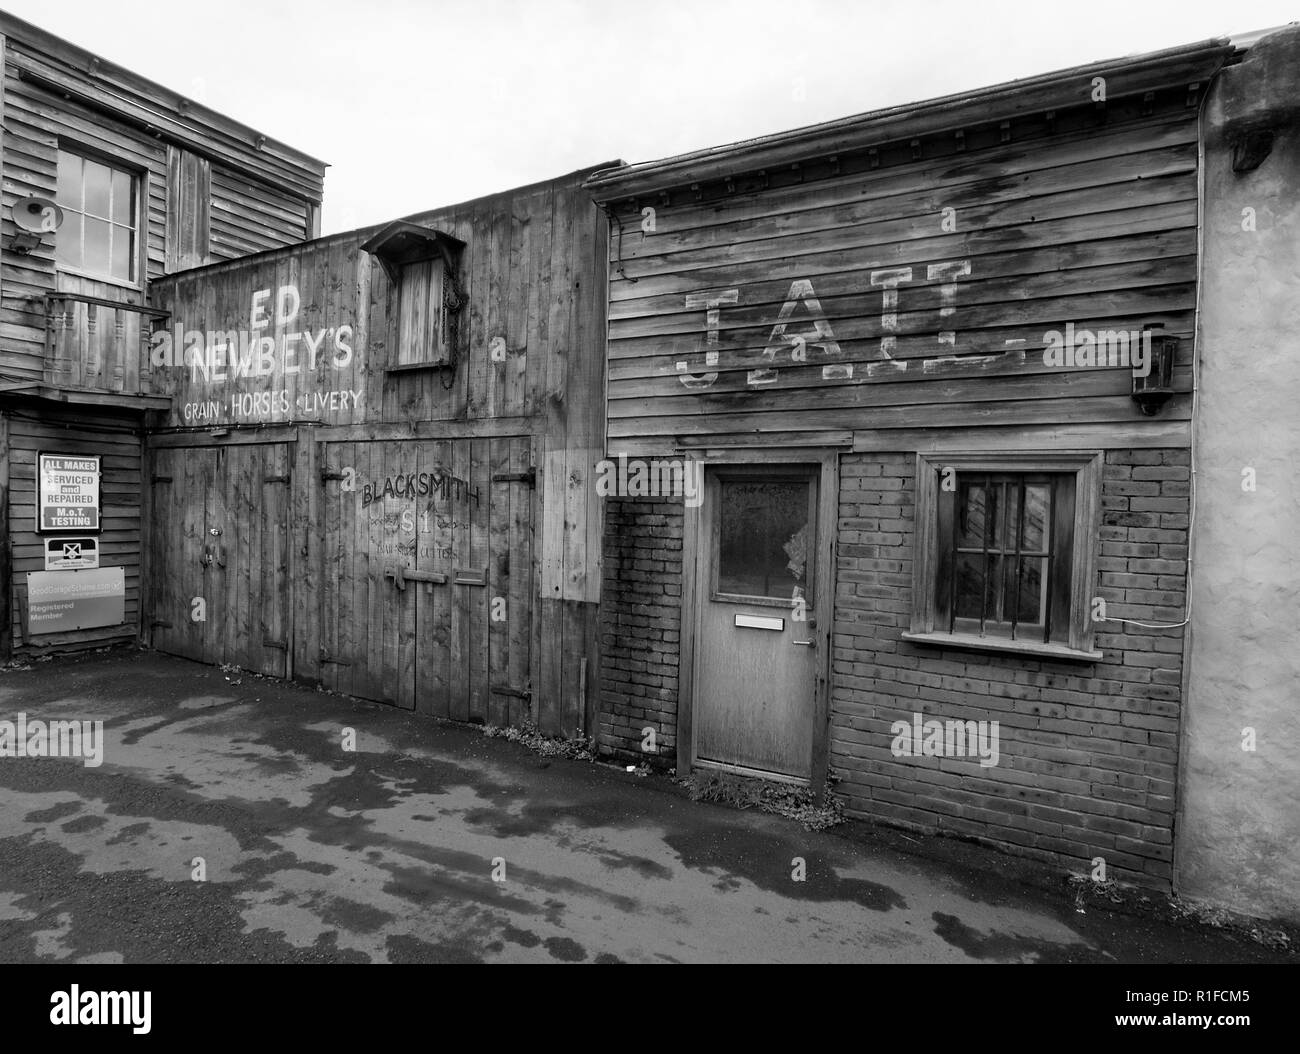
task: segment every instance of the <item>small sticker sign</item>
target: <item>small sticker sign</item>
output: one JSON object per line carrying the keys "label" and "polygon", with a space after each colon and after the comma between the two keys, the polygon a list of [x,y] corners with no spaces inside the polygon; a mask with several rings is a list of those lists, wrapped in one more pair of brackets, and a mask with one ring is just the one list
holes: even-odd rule
{"label": "small sticker sign", "polygon": [[45,539],[45,567],[46,571],[91,569],[99,567],[99,552],[97,539],[93,537],[54,537]]}
{"label": "small sticker sign", "polygon": [[97,533],[100,529],[100,499],[101,457],[42,453],[38,457],[38,515],[37,530],[42,533],[80,531]]}

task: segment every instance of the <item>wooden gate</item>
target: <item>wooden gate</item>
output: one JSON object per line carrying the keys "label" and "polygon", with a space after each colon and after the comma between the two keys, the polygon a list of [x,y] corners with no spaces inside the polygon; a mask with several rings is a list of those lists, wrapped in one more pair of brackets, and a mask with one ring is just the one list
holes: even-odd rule
{"label": "wooden gate", "polygon": [[149,622],[157,649],[208,663],[229,663],[272,676],[286,676],[289,639],[290,502],[292,443],[155,449],[153,456],[151,537],[152,583]]}
{"label": "wooden gate", "polygon": [[322,578],[321,681],[331,689],[443,717],[502,725],[526,720],[531,714],[534,589],[532,550],[534,479],[532,443],[527,437],[322,443],[324,562]]}

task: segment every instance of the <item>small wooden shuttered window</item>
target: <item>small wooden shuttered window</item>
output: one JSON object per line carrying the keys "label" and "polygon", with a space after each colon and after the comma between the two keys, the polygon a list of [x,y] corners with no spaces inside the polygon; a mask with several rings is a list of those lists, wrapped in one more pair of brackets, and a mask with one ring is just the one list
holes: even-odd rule
{"label": "small wooden shuttered window", "polygon": [[458,315],[467,298],[457,278],[464,243],[442,232],[403,221],[397,221],[383,228],[362,245],[362,249],[376,257],[390,281],[390,310],[395,311],[398,322],[396,345],[387,365],[389,371],[415,370],[430,368],[453,368],[456,364],[457,328]]}
{"label": "small wooden shuttered window", "polygon": [[451,355],[446,340],[446,309],[444,301],[444,264],[441,258],[416,261],[402,265],[399,274],[399,335],[397,362],[398,366],[447,364]]}

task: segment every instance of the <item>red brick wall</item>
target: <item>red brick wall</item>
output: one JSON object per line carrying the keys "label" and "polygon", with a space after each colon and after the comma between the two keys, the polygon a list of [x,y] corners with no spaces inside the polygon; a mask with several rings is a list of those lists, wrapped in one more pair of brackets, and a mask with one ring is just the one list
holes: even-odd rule
{"label": "red brick wall", "polygon": [[[1100,624],[1094,641],[1106,658],[1092,663],[1049,661],[908,643],[899,639],[910,623],[915,454],[853,454],[842,461],[832,695],[831,763],[850,814],[976,839],[1051,863],[1081,870],[1100,855],[1115,878],[1164,885],[1170,879],[1183,630]],[[1107,600],[1107,616],[1162,622],[1180,622],[1185,595],[1189,478],[1187,450],[1107,453],[1096,595]],[[983,769],[976,759],[893,757],[890,725],[918,711],[926,718],[999,721],[1000,763]]]}
{"label": "red brick wall", "polygon": [[[604,576],[602,585],[600,707],[598,741],[601,752],[634,761],[672,767],[676,762],[676,723],[681,622],[683,503],[681,498],[608,499],[603,547]],[[650,756],[642,752],[643,728],[654,728],[657,752]]]}
{"label": "red brick wall", "polygon": [[[915,454],[847,455],[842,461],[832,673],[831,762],[850,815],[970,838],[1069,869],[1089,868],[1093,857],[1105,857],[1109,873],[1126,880],[1166,885],[1170,872],[1183,632],[1107,623],[1098,627],[1095,642],[1106,658],[1087,664],[910,644],[899,639],[910,623]],[[672,499],[611,499],[607,505],[602,604],[599,746],[604,754],[671,767],[675,762],[681,612],[683,504]],[[1182,619],[1190,483],[1186,450],[1107,453],[1105,458],[1097,588],[1111,617],[1170,622]],[[894,758],[890,725],[916,712],[927,718],[999,721],[999,765],[983,769],[976,759]],[[642,729],[654,728],[659,751],[649,759],[641,752]]]}

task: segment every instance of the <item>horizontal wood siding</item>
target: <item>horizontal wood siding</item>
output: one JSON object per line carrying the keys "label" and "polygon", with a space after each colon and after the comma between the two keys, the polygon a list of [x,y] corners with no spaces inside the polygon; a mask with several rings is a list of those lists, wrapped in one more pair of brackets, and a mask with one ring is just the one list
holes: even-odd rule
{"label": "horizontal wood siding", "polygon": [[210,225],[211,229],[210,258],[214,260],[230,259],[303,241],[311,236],[308,202],[259,183],[252,182],[226,166],[214,165],[211,171]]}
{"label": "horizontal wood siding", "polygon": [[2,191],[0,234],[5,244],[0,290],[0,380],[40,381],[45,373],[45,294],[57,290],[142,302],[146,294],[144,280],[131,287],[56,272],[55,235],[47,235],[33,252],[18,255],[8,248],[14,232],[11,209],[17,199],[31,195],[56,198],[58,147],[100,155],[139,176],[142,206],[138,218],[138,260],[141,279],[152,281],[173,270],[298,242],[311,233],[312,209],[320,202],[323,166],[267,156],[259,160],[220,133],[187,127],[184,118],[165,119],[156,111],[149,131],[143,127],[137,105],[102,78],[61,64],[57,58],[12,35],[4,38]]}
{"label": "horizontal wood siding", "polygon": [[138,633],[141,536],[141,462],[142,440],[138,430],[122,417],[81,413],[65,415],[44,414],[39,421],[30,409],[7,410],[9,449],[9,529],[12,547],[12,634],[16,649],[22,650],[22,616],[26,602],[26,572],[44,570],[43,536],[36,533],[36,465],[38,453],[96,454],[102,457],[102,532],[99,536],[100,567],[123,567],[126,587],[125,625],[70,633],[44,634],[30,638],[29,649],[91,647],[111,640],[134,639]]}
{"label": "horizontal wood siding", "polygon": [[[1043,362],[1044,334],[1055,328],[1137,330],[1155,321],[1182,340],[1175,375],[1177,394],[1158,420],[1183,422],[1189,417],[1196,268],[1197,126],[1184,89],[1168,91],[1145,115],[1134,102],[1074,119],[1069,129],[969,150],[925,140],[920,160],[698,201],[688,189],[619,206],[610,248],[611,270],[608,410],[610,451],[663,452],[703,435],[1012,426],[1136,421],[1128,369],[1060,368]],[[716,343],[708,344],[709,298],[716,303]],[[911,269],[887,297],[888,270]],[[642,229],[645,206],[655,207],[653,230]]]}
{"label": "horizontal wood siding", "polygon": [[[14,230],[11,209],[16,200],[33,194],[54,199],[57,191],[57,154],[59,145],[98,153],[135,172],[140,177],[143,206],[138,236],[143,247],[143,268],[150,278],[163,274],[165,259],[167,160],[165,143],[113,123],[71,100],[65,100],[20,77],[10,61],[14,42],[10,39],[6,56],[4,95],[3,206],[0,216],[0,233],[6,245],[0,289],[0,376],[10,380],[40,380],[44,374],[45,294],[58,288],[81,287],[82,279],[58,280],[55,262],[55,237],[47,235],[32,253],[18,256],[7,249]],[[141,302],[143,291],[113,286],[114,295]]]}

